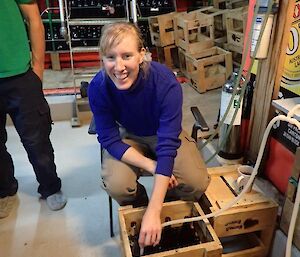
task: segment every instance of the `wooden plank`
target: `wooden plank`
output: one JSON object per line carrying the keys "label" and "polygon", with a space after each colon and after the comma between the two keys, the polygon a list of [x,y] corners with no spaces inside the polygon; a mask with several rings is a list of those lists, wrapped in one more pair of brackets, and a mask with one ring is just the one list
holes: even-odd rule
{"label": "wooden plank", "polygon": [[122,248],[123,252],[123,256],[132,256],[130,246],[129,239],[128,237],[126,224],[124,214],[123,216],[123,211],[119,209],[119,219],[120,233],[120,237],[122,244],[123,242]]}
{"label": "wooden plank", "polygon": [[266,249],[265,254],[267,257],[271,247],[270,248],[272,241],[273,238],[276,225],[275,226],[276,222],[275,220],[273,226],[272,225],[265,229],[261,231],[261,239]]}
{"label": "wooden plank", "polygon": [[248,249],[241,251],[226,254],[222,254],[222,257],[255,257],[261,257],[265,256],[265,250],[263,246],[262,245],[257,247],[256,247],[249,249]]}
{"label": "wooden plank", "polygon": [[207,168],[209,175],[214,176],[212,175],[217,176],[224,175],[237,172],[237,168],[241,165],[230,165],[226,166],[214,167],[209,167]]}
{"label": "wooden plank", "polygon": [[55,52],[51,52],[53,53],[50,53],[51,64],[52,70],[61,70],[60,60],[59,55],[59,53]]}

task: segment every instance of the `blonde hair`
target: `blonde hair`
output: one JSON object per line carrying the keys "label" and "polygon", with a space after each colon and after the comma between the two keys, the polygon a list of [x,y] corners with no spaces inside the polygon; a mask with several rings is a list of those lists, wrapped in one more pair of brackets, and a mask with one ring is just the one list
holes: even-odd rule
{"label": "blonde hair", "polygon": [[[146,48],[144,48],[144,43],[141,32],[140,31],[138,27],[131,23],[127,22],[115,22],[117,23],[113,23],[104,25],[101,31],[101,35],[99,43],[100,54],[104,56],[105,56],[110,49],[115,46],[119,44],[124,38],[128,36],[132,37],[136,40],[138,49],[137,49],[139,52]],[[142,64],[140,66],[146,75],[146,73],[150,62],[144,59]]]}

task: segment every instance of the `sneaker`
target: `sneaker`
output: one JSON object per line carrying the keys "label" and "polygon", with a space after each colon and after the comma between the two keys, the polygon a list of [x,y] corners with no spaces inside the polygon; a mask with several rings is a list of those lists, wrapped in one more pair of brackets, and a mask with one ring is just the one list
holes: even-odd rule
{"label": "sneaker", "polygon": [[14,206],[17,201],[17,196],[16,194],[12,196],[7,196],[3,198],[0,198],[0,219],[2,218],[6,218],[10,213]]}
{"label": "sneaker", "polygon": [[58,192],[51,195],[46,198],[46,202],[49,208],[54,211],[59,210],[65,207],[66,203],[67,203],[67,199],[66,198],[61,191],[58,191]]}

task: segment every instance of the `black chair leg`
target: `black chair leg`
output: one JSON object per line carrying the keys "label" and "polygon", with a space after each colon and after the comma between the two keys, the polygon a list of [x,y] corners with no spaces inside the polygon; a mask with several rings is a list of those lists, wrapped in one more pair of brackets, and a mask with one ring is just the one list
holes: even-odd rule
{"label": "black chair leg", "polygon": [[[114,237],[113,224],[113,214],[112,199],[110,195],[109,197],[109,209],[110,227],[110,236],[113,237]],[[89,127],[88,133],[91,134],[96,134],[96,126],[95,121],[93,116]],[[101,156],[100,157],[101,163],[101,167],[102,169],[103,159],[103,155],[104,149],[101,144],[100,147],[100,152]]]}
{"label": "black chair leg", "polygon": [[112,211],[113,213],[112,200],[111,196],[109,196],[109,208],[110,224],[110,233],[111,237],[114,237],[113,224],[113,215]]}

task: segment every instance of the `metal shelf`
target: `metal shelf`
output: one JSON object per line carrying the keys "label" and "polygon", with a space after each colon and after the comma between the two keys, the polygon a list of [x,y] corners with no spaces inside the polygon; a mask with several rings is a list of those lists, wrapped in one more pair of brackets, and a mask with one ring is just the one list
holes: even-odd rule
{"label": "metal shelf", "polygon": [[85,46],[87,47],[83,46],[85,47],[72,47],[71,50],[73,53],[91,52],[99,52],[99,47],[97,46]]}
{"label": "metal shelf", "polygon": [[126,18],[105,18],[101,19],[71,19],[69,20],[69,24],[70,26],[75,25],[103,25],[112,23],[117,22],[128,21],[128,19]]}
{"label": "metal shelf", "polygon": [[[51,22],[54,23],[60,23],[61,22],[60,19],[51,19]],[[42,19],[42,22],[45,23],[50,23],[49,19]]]}
{"label": "metal shelf", "polygon": [[[73,128],[74,127],[80,126],[80,117],[78,116],[78,112],[80,101],[77,97],[76,86],[76,80],[87,78],[91,78],[95,76],[101,66],[101,62],[99,62],[99,67],[93,70],[89,69],[79,70],[74,67],[74,61],[73,54],[78,53],[99,52],[99,46],[74,46],[75,42],[73,41],[70,27],[75,26],[101,26],[112,23],[119,22],[124,22],[129,21],[129,0],[126,0],[125,11],[125,17],[119,18],[72,18],[71,12],[72,8],[71,6],[70,10],[67,6],[65,6],[66,16],[66,21],[68,33],[68,42],[70,51],[70,55],[72,74],[74,86],[74,96],[73,115],[71,123]],[[75,39],[80,41],[80,38]],[[84,17],[83,15],[78,17]]]}

